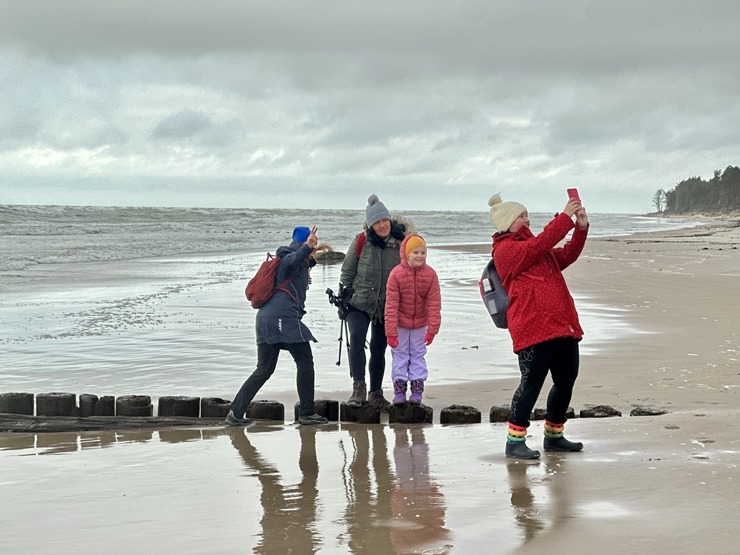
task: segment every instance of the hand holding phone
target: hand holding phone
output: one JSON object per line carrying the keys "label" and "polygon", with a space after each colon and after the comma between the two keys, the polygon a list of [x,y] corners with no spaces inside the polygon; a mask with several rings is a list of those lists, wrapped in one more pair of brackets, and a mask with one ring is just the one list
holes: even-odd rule
{"label": "hand holding phone", "polygon": [[580,204],[581,200],[577,188],[568,188],[567,190],[568,198],[577,200]]}

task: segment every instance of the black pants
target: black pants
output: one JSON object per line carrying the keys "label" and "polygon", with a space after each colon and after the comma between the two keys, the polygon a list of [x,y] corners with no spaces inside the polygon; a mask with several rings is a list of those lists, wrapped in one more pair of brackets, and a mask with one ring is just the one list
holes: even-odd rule
{"label": "black pants", "polygon": [[546,417],[549,421],[559,424],[566,422],[566,413],[570,403],[574,384],[578,375],[579,363],[579,352],[578,341],[570,337],[563,337],[543,342],[522,350],[518,352],[521,381],[512,399],[509,421],[515,425],[526,427],[530,425],[529,419],[549,371],[552,377],[553,385],[548,395]]}
{"label": "black pants", "polygon": [[296,382],[300,405],[299,416],[308,416],[314,414],[314,363],[310,343],[257,344],[258,356],[256,369],[242,385],[230,407],[237,417],[241,417],[255,396],[275,371],[281,349],[287,350],[292,356],[295,362],[297,370]]}
{"label": "black pants", "polygon": [[365,343],[369,327],[371,329],[369,369],[369,391],[375,391],[381,389],[385,370],[385,355],[387,344],[384,325],[380,323],[371,322],[370,317],[364,312],[357,310],[351,310],[347,316],[347,320],[350,338],[349,358],[350,374],[355,381],[365,381],[365,368],[366,364]]}

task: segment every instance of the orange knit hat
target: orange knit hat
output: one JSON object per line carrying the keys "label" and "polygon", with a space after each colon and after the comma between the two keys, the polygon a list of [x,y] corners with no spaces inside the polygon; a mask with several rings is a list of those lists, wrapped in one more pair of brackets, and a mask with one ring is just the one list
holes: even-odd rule
{"label": "orange knit hat", "polygon": [[415,249],[421,247],[426,248],[426,244],[424,240],[421,236],[415,234],[410,236],[406,239],[405,246],[405,254],[407,258]]}

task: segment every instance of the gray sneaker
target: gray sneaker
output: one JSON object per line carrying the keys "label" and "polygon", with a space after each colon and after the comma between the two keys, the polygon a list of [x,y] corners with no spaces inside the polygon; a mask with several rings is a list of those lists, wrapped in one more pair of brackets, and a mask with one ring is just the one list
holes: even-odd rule
{"label": "gray sneaker", "polygon": [[250,419],[238,417],[230,409],[224,421],[225,424],[231,426],[243,426],[251,424],[252,422]]}
{"label": "gray sneaker", "polygon": [[299,423],[303,425],[315,425],[324,424],[328,423],[328,419],[315,413],[308,416],[303,416],[299,417]]}

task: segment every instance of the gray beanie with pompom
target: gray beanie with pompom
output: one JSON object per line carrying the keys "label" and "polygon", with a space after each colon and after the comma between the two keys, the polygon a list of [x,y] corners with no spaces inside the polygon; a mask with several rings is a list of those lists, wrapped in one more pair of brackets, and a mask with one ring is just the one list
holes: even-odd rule
{"label": "gray beanie with pompom", "polygon": [[366,208],[366,223],[368,228],[370,228],[379,221],[385,219],[390,220],[391,216],[383,203],[381,202],[376,194],[371,194],[368,200],[368,205]]}

